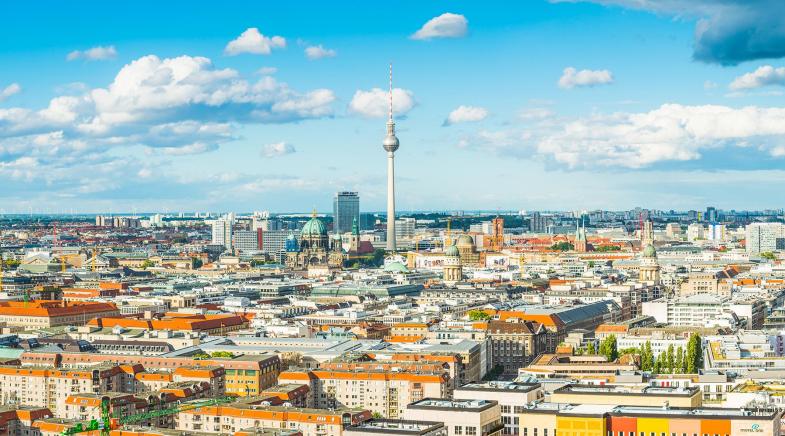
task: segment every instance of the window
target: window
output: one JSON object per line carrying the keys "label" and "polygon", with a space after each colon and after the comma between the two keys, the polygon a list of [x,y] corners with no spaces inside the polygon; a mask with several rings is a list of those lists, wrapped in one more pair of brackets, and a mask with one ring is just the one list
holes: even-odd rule
{"label": "window", "polygon": [[461,426],[455,426],[454,431],[455,434],[458,435],[462,435],[463,433],[463,427]]}
{"label": "window", "polygon": [[477,428],[475,427],[466,427],[466,435],[471,436],[475,436],[477,433]]}

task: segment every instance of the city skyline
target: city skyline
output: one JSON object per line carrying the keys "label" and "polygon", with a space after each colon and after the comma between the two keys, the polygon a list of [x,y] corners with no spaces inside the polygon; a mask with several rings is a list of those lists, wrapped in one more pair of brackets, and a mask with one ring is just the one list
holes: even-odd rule
{"label": "city skyline", "polygon": [[[773,198],[784,188],[785,108],[780,103],[785,76],[781,34],[772,21],[784,7],[773,1],[744,2],[596,0],[528,2],[524,5],[402,2],[382,12],[370,6],[320,5],[296,9],[285,5],[246,5],[242,8],[212,8],[206,2],[187,9],[176,3],[155,6],[157,14],[95,7],[91,2],[40,10],[25,4],[4,4],[9,21],[0,31],[0,174],[6,213],[74,211],[80,213],[199,210],[328,211],[336,191],[359,191],[367,211],[384,211],[386,192],[380,140],[385,133],[387,64],[395,63],[396,81],[393,93],[398,131],[406,145],[397,155],[398,210],[531,210],[630,209],[637,206],[677,210],[778,208]],[[739,40],[752,33],[757,40]]]}

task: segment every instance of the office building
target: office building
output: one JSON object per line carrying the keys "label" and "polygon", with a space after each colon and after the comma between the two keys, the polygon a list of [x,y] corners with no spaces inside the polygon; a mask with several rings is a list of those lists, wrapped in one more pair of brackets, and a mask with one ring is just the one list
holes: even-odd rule
{"label": "office building", "polygon": [[746,226],[745,230],[746,244],[746,252],[755,255],[765,252],[773,251],[785,248],[785,226],[781,223],[753,223]]}
{"label": "office building", "polygon": [[260,232],[245,230],[239,230],[233,233],[233,247],[238,253],[258,251],[261,249],[259,242],[259,238]]}
{"label": "office building", "polygon": [[357,192],[344,191],[335,193],[333,204],[333,232],[342,234],[350,232],[355,221],[360,222],[360,218],[359,197]]}

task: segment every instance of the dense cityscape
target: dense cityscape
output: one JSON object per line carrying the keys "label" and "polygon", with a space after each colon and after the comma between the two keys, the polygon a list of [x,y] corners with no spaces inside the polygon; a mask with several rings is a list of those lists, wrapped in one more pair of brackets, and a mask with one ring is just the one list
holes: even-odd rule
{"label": "dense cityscape", "polygon": [[785,3],[773,0],[591,0],[504,2],[395,2],[386,6],[341,1],[292,5],[267,2],[142,2],[138,4],[6,2],[0,9],[7,18],[0,28],[0,342],[0,436],[780,436],[785,434],[785,211],[782,207],[785,109],[771,106],[785,84],[785,68],[762,63],[785,57]]}

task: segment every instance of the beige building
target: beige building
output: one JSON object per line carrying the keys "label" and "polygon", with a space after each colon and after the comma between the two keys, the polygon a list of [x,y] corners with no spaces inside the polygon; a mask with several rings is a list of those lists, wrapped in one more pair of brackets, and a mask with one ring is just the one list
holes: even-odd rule
{"label": "beige building", "polygon": [[679,286],[679,294],[682,296],[705,293],[723,296],[731,296],[732,282],[731,277],[727,277],[724,272],[708,271],[704,272],[697,272],[689,274],[688,279]]}
{"label": "beige building", "polygon": [[510,435],[517,434],[519,427],[519,419],[517,415],[526,405],[544,398],[544,390],[539,383],[506,382],[502,381],[488,381],[490,382],[472,383],[464,385],[454,391],[453,398],[465,400],[482,400],[495,401],[499,404],[502,423],[504,426],[503,435]]}
{"label": "beige building", "polygon": [[431,373],[420,373],[362,370],[363,371],[315,370],[313,371],[285,371],[278,376],[279,383],[308,384],[311,390],[309,405],[318,408],[328,409],[341,408],[364,408],[388,418],[400,418],[408,404],[430,397],[446,396],[448,393],[449,377],[445,372]]}
{"label": "beige building", "polygon": [[228,434],[233,434],[243,429],[258,428],[270,428],[298,430],[307,435],[334,436],[344,436],[344,427],[358,424],[371,418],[371,413],[365,410],[357,409],[340,409],[330,410],[242,404],[227,405],[197,408],[179,412],[175,419],[175,428],[180,431]]}
{"label": "beige building", "polygon": [[504,428],[501,419],[500,406],[496,401],[480,400],[471,400],[432,398],[427,398],[408,405],[404,414],[404,420],[425,421],[437,419],[445,423],[448,436],[501,436]]}

